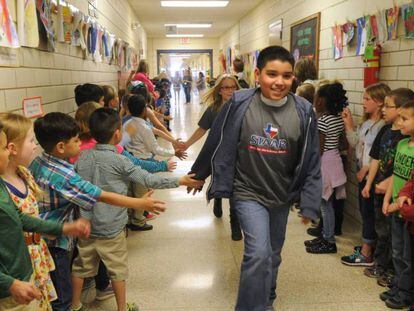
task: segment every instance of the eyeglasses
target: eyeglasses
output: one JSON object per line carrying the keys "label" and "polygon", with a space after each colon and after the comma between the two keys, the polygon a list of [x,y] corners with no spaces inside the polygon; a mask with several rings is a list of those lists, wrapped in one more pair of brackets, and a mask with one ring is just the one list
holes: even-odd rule
{"label": "eyeglasses", "polygon": [[222,90],[228,91],[232,90],[236,90],[237,88],[237,86],[226,86],[219,88]]}
{"label": "eyeglasses", "polygon": [[387,109],[396,108],[396,106],[394,105],[389,105],[385,104],[384,103],[383,108]]}

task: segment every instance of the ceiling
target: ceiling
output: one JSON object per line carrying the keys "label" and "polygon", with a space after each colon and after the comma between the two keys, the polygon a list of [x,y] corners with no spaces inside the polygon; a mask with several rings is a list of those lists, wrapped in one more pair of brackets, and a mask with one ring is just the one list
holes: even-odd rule
{"label": "ceiling", "polygon": [[193,34],[203,33],[207,38],[217,38],[234,25],[245,15],[257,6],[262,0],[230,0],[229,4],[224,8],[171,8],[161,7],[160,0],[128,0],[135,12],[139,20],[146,32],[148,37],[165,37],[165,29],[164,24],[175,23],[200,23],[213,22],[212,27],[207,29],[178,29],[178,33]]}

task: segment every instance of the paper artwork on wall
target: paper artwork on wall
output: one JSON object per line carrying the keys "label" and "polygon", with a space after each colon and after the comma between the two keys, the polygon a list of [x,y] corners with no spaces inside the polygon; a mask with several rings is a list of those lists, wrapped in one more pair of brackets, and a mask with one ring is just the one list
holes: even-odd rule
{"label": "paper artwork on wall", "polygon": [[357,19],[357,48],[356,55],[364,55],[365,50],[367,43],[367,36],[366,21],[365,17],[361,17]]}
{"label": "paper artwork on wall", "polygon": [[1,18],[0,41],[0,46],[12,48],[19,48],[19,40],[16,29],[10,14],[7,0],[0,0],[0,14]]}
{"label": "paper artwork on wall", "polygon": [[387,41],[388,39],[387,18],[386,11],[385,9],[380,11],[379,11],[375,14],[378,31],[378,37],[377,41],[380,45],[381,44]]}
{"label": "paper artwork on wall", "polygon": [[17,22],[19,42],[21,46],[25,46],[30,47],[37,48],[39,44],[39,34],[37,18],[35,0],[27,0],[23,1],[17,1]]}
{"label": "paper artwork on wall", "polygon": [[401,7],[401,15],[403,20],[405,31],[405,38],[409,39],[413,39],[414,37],[414,4],[410,3],[406,4]]}
{"label": "paper artwork on wall", "polygon": [[346,45],[351,45],[352,41],[354,37],[355,31],[355,26],[352,22],[348,22],[342,25],[343,39],[343,43]]}
{"label": "paper artwork on wall", "polygon": [[397,29],[399,13],[399,8],[400,7],[396,6],[394,7],[386,10],[387,24],[388,40],[393,40],[397,39]]}
{"label": "paper artwork on wall", "polygon": [[369,42],[378,42],[378,35],[379,33],[377,20],[375,15],[372,15],[368,18],[370,18],[370,30],[371,28]]}
{"label": "paper artwork on wall", "polygon": [[[36,0],[36,6],[38,14],[40,26],[43,28],[38,30],[40,31],[39,39],[39,45],[47,44],[46,50],[50,51],[55,51],[55,32],[54,25],[51,14],[52,12],[52,6],[53,4],[51,0]],[[41,42],[42,34],[46,37],[47,42]]]}
{"label": "paper artwork on wall", "polygon": [[339,59],[343,57],[343,52],[342,33],[342,27],[339,25],[335,25],[337,26],[332,27],[333,39],[333,50],[334,58],[335,60]]}

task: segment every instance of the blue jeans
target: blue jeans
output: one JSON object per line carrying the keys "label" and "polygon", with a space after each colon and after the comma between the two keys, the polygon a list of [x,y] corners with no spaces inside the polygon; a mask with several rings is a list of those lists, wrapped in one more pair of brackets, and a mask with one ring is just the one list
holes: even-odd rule
{"label": "blue jeans", "polygon": [[331,243],[335,243],[335,239],[334,235],[335,229],[335,213],[333,205],[333,196],[335,196],[335,194],[333,194],[326,202],[323,198],[322,200],[321,207],[321,214],[323,221],[323,238],[327,241]]}
{"label": "blue jeans", "polygon": [[234,208],[239,219],[241,228],[244,234],[244,255],[241,270],[238,296],[236,306],[236,311],[261,311],[265,310],[267,306],[272,305],[276,297],[276,283],[278,272],[278,268],[281,262],[281,251],[284,243],[287,221],[290,209],[289,205],[281,206],[275,206],[269,209],[254,201],[234,201]]}
{"label": "blue jeans", "polygon": [[362,234],[363,242],[371,245],[376,243],[377,235],[375,229],[375,215],[374,200],[374,196],[373,192],[368,199],[362,197],[361,193],[365,186],[366,182],[365,180],[358,184],[358,192],[359,204],[362,221]]}
{"label": "blue jeans", "polygon": [[411,254],[410,235],[406,227],[405,220],[394,214],[393,213],[391,221],[391,232],[392,254],[395,272],[395,278],[393,284],[400,297],[408,301],[413,302],[414,298],[414,277],[411,264]]}
{"label": "blue jeans", "polygon": [[71,269],[71,263],[70,252],[63,249],[59,248],[50,247],[49,250],[53,258],[55,265],[55,270],[50,272],[50,275],[58,297],[56,301],[52,301],[52,305],[53,311],[69,311],[71,306],[72,294]]}

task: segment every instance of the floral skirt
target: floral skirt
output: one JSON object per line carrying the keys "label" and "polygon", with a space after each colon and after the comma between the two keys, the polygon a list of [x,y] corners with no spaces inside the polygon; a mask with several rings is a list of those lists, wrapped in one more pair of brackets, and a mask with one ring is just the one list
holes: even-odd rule
{"label": "floral skirt", "polygon": [[33,244],[28,246],[28,250],[30,255],[33,269],[33,277],[35,286],[41,291],[42,297],[39,303],[39,311],[52,311],[51,302],[57,299],[57,294],[51,279],[50,276],[50,271],[56,270],[53,259],[49,251],[45,241],[42,238],[40,244]]}

